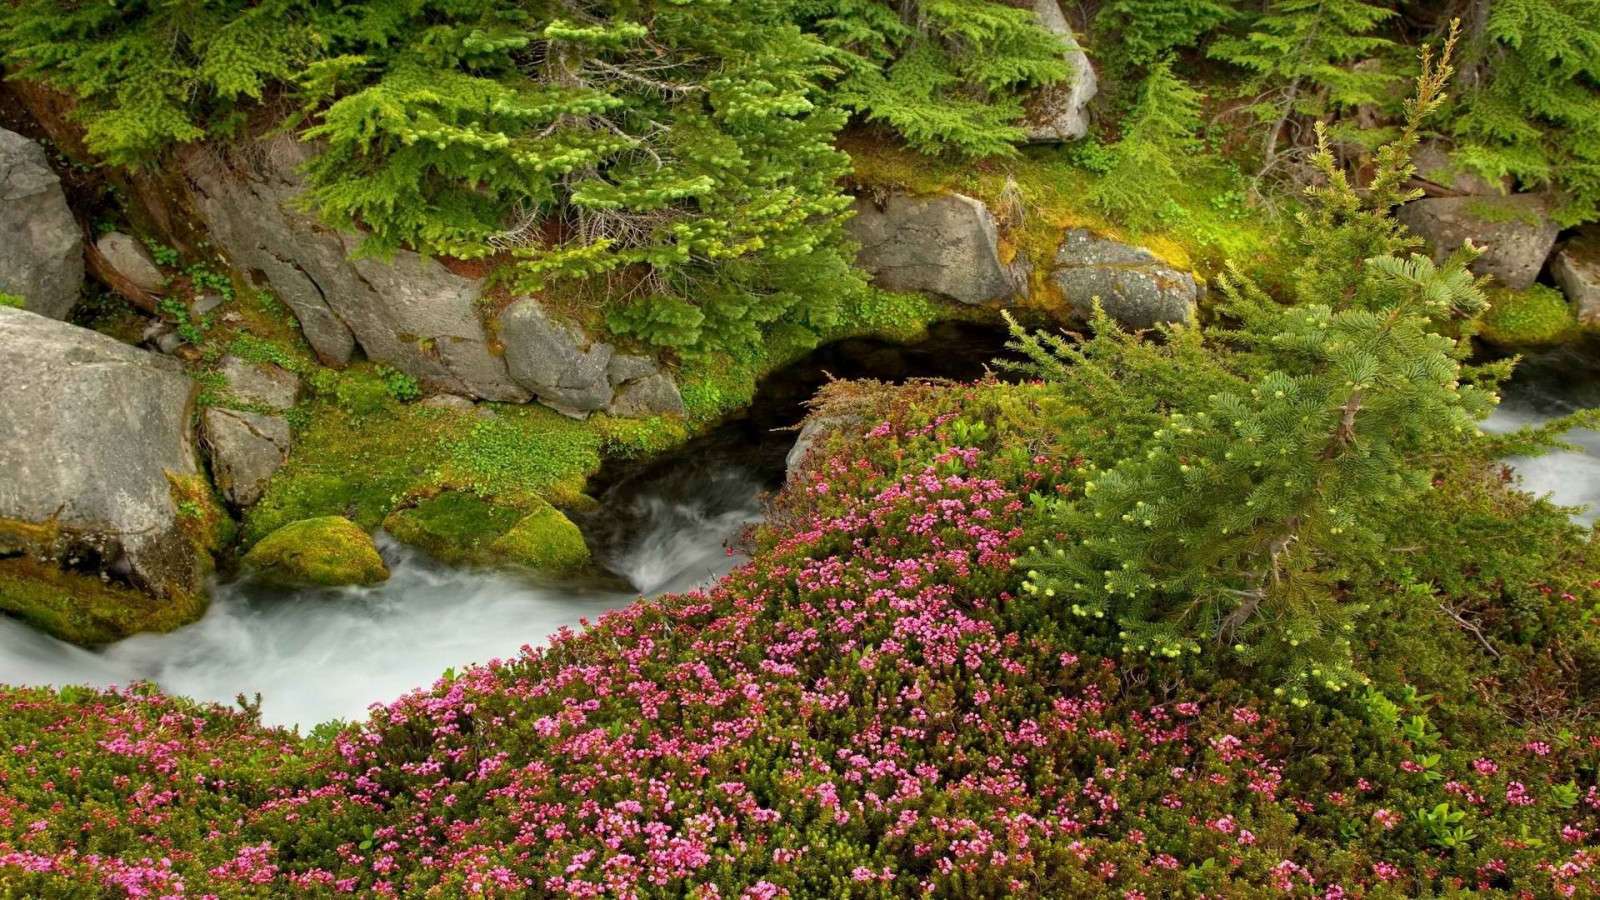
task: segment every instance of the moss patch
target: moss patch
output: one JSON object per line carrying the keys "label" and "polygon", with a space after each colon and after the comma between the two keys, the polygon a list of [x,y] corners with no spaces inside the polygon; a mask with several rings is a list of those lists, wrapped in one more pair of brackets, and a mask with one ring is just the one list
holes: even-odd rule
{"label": "moss patch", "polygon": [[570,573],[582,569],[590,563],[590,554],[579,528],[562,513],[552,507],[545,506],[524,517],[490,546],[498,558],[550,574]]}
{"label": "moss patch", "polygon": [[0,609],[57,638],[83,647],[109,643],[142,631],[167,632],[201,617],[206,605],[203,595],[180,594],[166,599],[153,598],[137,590],[102,581],[97,577],[62,570],[49,563],[23,557],[0,560]]}
{"label": "moss patch", "polygon": [[1523,291],[1502,290],[1491,292],[1491,305],[1480,321],[1480,334],[1488,341],[1505,348],[1530,348],[1548,346],[1568,340],[1577,335],[1578,325],[1575,312],[1561,291],[1543,285],[1535,285]]}
{"label": "moss patch", "polygon": [[396,539],[422,550],[437,559],[452,564],[493,562],[490,546],[517,523],[522,514],[516,510],[492,504],[470,493],[450,491],[422,501],[414,506],[394,511],[385,518],[383,526]]}
{"label": "moss patch", "polygon": [[332,586],[373,584],[387,579],[389,574],[370,537],[356,524],[340,516],[325,516],[295,522],[276,530],[257,543],[244,558],[244,563],[267,581],[286,586],[311,585]]}

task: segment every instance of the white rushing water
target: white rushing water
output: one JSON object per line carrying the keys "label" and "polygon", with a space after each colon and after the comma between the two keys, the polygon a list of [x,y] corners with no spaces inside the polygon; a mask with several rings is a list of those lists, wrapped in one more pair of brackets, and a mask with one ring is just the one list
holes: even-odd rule
{"label": "white rushing water", "polygon": [[637,524],[608,563],[637,589],[629,592],[534,580],[520,574],[443,566],[380,535],[380,548],[392,572],[390,580],[372,587],[281,593],[240,582],[217,585],[204,618],[168,634],[141,634],[93,652],[66,644],[0,616],[0,683],[110,686],[150,679],[170,693],[231,704],[236,695],[261,693],[264,722],[308,728],[327,719],[363,719],[368,706],[431,684],[449,667],[515,656],[524,644],[539,645],[556,632],[647,595],[690,589],[721,577],[743,558],[729,552],[729,543],[760,516],[760,481],[739,469],[692,472],[671,491],[642,490],[628,501]]}
{"label": "white rushing water", "polygon": [[[1502,403],[1482,425],[1487,432],[1506,432],[1541,423],[1582,409],[1600,407],[1600,356],[1591,348],[1566,348],[1522,361],[1513,380],[1505,389]],[[1522,488],[1536,495],[1548,495],[1553,502],[1582,510],[1574,518],[1588,526],[1600,515],[1600,432],[1578,428],[1563,438],[1580,449],[1572,451],[1557,450],[1532,458],[1513,458],[1508,461],[1518,474]]]}

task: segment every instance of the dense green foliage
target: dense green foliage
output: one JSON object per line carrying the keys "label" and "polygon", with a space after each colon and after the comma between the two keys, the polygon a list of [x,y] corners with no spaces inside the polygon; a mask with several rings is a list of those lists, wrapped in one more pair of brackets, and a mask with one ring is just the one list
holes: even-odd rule
{"label": "dense green foliage", "polygon": [[1013,145],[1024,137],[1022,97],[1027,89],[1059,84],[1072,76],[1062,58],[1066,47],[1061,39],[1040,28],[1030,10],[996,0],[916,0],[897,4],[888,0],[800,0],[796,4],[808,26],[840,52],[833,58],[843,71],[834,89],[839,103],[874,122],[882,122],[900,134],[913,147],[932,154],[949,149],[972,157],[1013,153]]}
{"label": "dense green foliage", "polygon": [[1409,243],[1384,222],[1410,169],[1408,158],[1425,118],[1438,107],[1449,68],[1434,68],[1427,57],[1401,140],[1386,148],[1368,193],[1357,194],[1324,146],[1317,160],[1327,178],[1301,219],[1301,264],[1293,280],[1316,291],[1286,306],[1237,273],[1223,280],[1222,314],[1231,326],[1208,335],[1185,330],[1160,347],[1147,347],[1102,316],[1092,340],[1081,348],[1056,337],[1021,339],[1035,370],[1057,381],[1072,402],[1122,417],[1134,440],[1118,458],[1090,462],[1083,495],[1053,502],[1056,530],[1069,538],[1048,541],[1022,561],[1029,567],[1028,592],[1070,599],[1071,614],[1111,622],[1128,650],[1175,658],[1213,642],[1279,667],[1285,689],[1303,704],[1308,690],[1340,691],[1365,678],[1351,669],[1350,615],[1356,610],[1330,581],[1327,562],[1382,543],[1381,525],[1430,486],[1432,467],[1424,453],[1462,441],[1493,403],[1460,364],[1471,346],[1444,333],[1452,321],[1477,315],[1487,304],[1463,251],[1438,268],[1424,256],[1396,257]]}
{"label": "dense green foliage", "polygon": [[1493,180],[1509,175],[1526,187],[1552,187],[1563,193],[1564,205],[1558,214],[1565,223],[1600,218],[1600,3],[1595,0],[1499,0],[1487,6],[1487,15],[1470,18],[1465,63],[1471,76],[1449,128],[1462,143],[1459,154],[1462,161]]}
{"label": "dense green foliage", "polygon": [[1195,169],[1193,157],[1200,145],[1195,135],[1200,123],[1200,95],[1173,72],[1170,59],[1153,62],[1141,86],[1140,96],[1124,125],[1121,138],[1110,150],[1111,162],[1104,175],[1088,194],[1091,202],[1134,228],[1148,228],[1156,224],[1170,203],[1170,196],[1180,190],[1185,176]]}

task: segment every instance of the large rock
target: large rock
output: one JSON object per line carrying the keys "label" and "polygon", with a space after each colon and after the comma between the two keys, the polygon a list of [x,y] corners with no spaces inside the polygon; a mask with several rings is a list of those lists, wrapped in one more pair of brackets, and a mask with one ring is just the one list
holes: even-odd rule
{"label": "large rock", "polygon": [[0,520],[36,525],[38,541],[25,551],[101,562],[104,572],[127,576],[132,583],[158,598],[198,594],[208,561],[202,559],[184,530],[174,483],[199,475],[189,416],[197,388],[176,361],[129,346],[103,335],[21,310],[0,308],[0,354],[6,370],[0,389]]}
{"label": "large rock", "polygon": [[606,410],[611,416],[638,417],[665,414],[684,414],[685,408],[681,394],[675,382],[666,374],[662,372],[654,361],[646,357],[620,353],[614,355],[607,366],[607,375],[613,390],[613,397]]}
{"label": "large rock", "polygon": [[1546,198],[1537,195],[1519,194],[1506,197],[1438,197],[1421,199],[1401,206],[1397,212],[1398,219],[1414,233],[1426,241],[1435,260],[1441,262],[1468,240],[1485,251],[1470,266],[1476,274],[1493,276],[1500,285],[1515,290],[1522,290],[1532,285],[1542,269],[1559,233],[1559,228],[1550,218]]}
{"label": "large rock", "polygon": [[855,201],[856,216],[848,223],[852,235],[862,245],[857,260],[879,286],[891,290],[928,292],[969,304],[998,304],[1027,293],[1025,264],[1006,261],[1001,250],[996,220],[982,202],[962,194],[948,193],[922,197],[894,194],[881,206],[862,196]]}
{"label": "large rock", "polygon": [[499,333],[510,374],[517,384],[546,404],[569,415],[580,417],[608,406],[614,396],[609,371],[615,349],[608,343],[590,341],[581,329],[552,317],[535,298],[523,298],[508,306],[499,316]]}
{"label": "large rock", "polygon": [[293,407],[299,400],[302,385],[298,376],[276,365],[252,363],[232,354],[222,357],[218,368],[232,400],[240,404],[282,411]]}
{"label": "large rock", "polygon": [[95,241],[95,248],[105,260],[107,265],[131,285],[146,293],[160,293],[165,287],[166,279],[145,247],[134,237],[122,232],[109,232]]}
{"label": "large rock", "polygon": [[1575,307],[1580,324],[1589,327],[1600,326],[1600,228],[1589,226],[1564,245],[1551,259],[1551,275]]}
{"label": "large rock", "polygon": [[389,573],[371,537],[352,521],[340,516],[326,516],[293,522],[269,534],[251,548],[242,560],[245,566],[264,582],[284,587],[370,585],[386,580]]}
{"label": "large rock", "polygon": [[68,205],[58,177],[50,167],[43,147],[11,131],[0,129],[0,293],[22,297],[27,309],[55,319],[64,319],[75,305],[83,285],[85,268],[82,235]]}
{"label": "large rock", "polygon": [[1083,229],[1074,229],[1066,233],[1055,258],[1051,279],[1066,299],[1071,317],[1087,320],[1092,314],[1094,300],[1098,299],[1108,315],[1125,327],[1137,329],[1154,327],[1157,323],[1181,323],[1192,321],[1198,296],[1198,286],[1192,275],[1165,263],[1148,250],[1106,238]]}
{"label": "large rock", "polygon": [[251,506],[260,499],[272,475],[286,463],[292,446],[292,432],[286,420],[278,416],[213,407],[207,410],[202,418],[203,435],[210,454],[213,479],[217,488],[230,503],[241,508]]}
{"label": "large rock", "polygon": [[208,148],[186,154],[184,168],[193,189],[194,204],[214,240],[237,268],[269,286],[295,313],[311,346],[324,362],[339,366],[349,361],[357,344],[370,358],[406,372],[433,389],[489,400],[522,402],[529,396],[510,376],[504,359],[494,352],[477,311],[481,282],[453,273],[438,262],[401,250],[388,259],[350,259],[361,239],[357,235],[333,233],[299,210],[298,199],[305,186],[298,169],[312,156],[310,147],[287,138],[259,142],[226,156]]}
{"label": "large rock", "polygon": [[1046,88],[1030,101],[1027,128],[1029,142],[1058,142],[1081,138],[1087,133],[1088,125],[1087,105],[1097,92],[1097,78],[1087,55],[1079,44],[1064,15],[1058,0],[1033,0],[1033,10],[1040,25],[1058,36],[1068,46],[1064,58],[1072,74],[1067,83]]}

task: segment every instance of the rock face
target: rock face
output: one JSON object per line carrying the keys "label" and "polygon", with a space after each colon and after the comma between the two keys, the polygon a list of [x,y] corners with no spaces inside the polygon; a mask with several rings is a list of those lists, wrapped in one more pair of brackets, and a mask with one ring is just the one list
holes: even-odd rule
{"label": "rock face", "polygon": [[198,593],[205,566],[183,530],[171,479],[198,475],[189,414],[197,388],[175,361],[125,345],[107,336],[20,310],[0,308],[0,356],[6,360],[7,377],[0,379],[0,476],[0,519],[38,525],[54,547],[23,548],[101,561],[104,570],[126,575],[132,583],[158,598]]}
{"label": "rock face", "polygon": [[202,417],[203,436],[211,455],[213,482],[226,499],[237,507],[248,507],[260,499],[270,478],[287,460],[292,444],[291,429],[283,417],[212,407]]}
{"label": "rock face", "polygon": [[369,358],[396,367],[434,389],[490,400],[522,402],[529,393],[510,378],[504,359],[493,353],[476,308],[480,287],[478,281],[454,274],[438,262],[401,250],[390,259],[349,259],[361,238],[330,232],[294,206],[304,184],[297,170],[312,155],[310,147],[287,138],[260,142],[226,158],[207,148],[187,154],[183,166],[193,188],[194,204],[214,240],[238,269],[270,287],[295,313],[310,344],[325,364],[344,365],[358,345]]}
{"label": "rock face", "polygon": [[890,290],[928,292],[973,305],[996,305],[1027,293],[1026,266],[1004,261],[995,218],[981,201],[961,194],[949,193],[925,197],[893,194],[882,207],[863,197],[856,200],[856,214],[847,227],[861,246],[857,260],[879,286]]}
{"label": "rock face", "polygon": [[1179,323],[1192,321],[1198,296],[1198,286],[1192,275],[1170,266],[1145,249],[1105,238],[1083,229],[1068,231],[1058,250],[1050,278],[1063,294],[1074,317],[1087,320],[1092,314],[1094,300],[1098,298],[1108,315],[1127,328],[1149,328],[1159,323]]}
{"label": "rock face", "polygon": [[1600,229],[1590,225],[1564,245],[1551,259],[1551,275],[1575,308],[1580,325],[1588,327],[1600,326]]}
{"label": "rock face", "polygon": [[1421,199],[1401,206],[1397,212],[1398,219],[1427,243],[1435,260],[1440,263],[1469,239],[1485,251],[1470,267],[1476,274],[1493,276],[1500,285],[1515,290],[1522,290],[1532,285],[1543,267],[1559,233],[1559,227],[1550,220],[1545,199],[1536,195],[1520,194],[1507,197],[1441,197]]}
{"label": "rock face", "polygon": [[82,235],[67,204],[58,176],[50,169],[43,147],[11,131],[0,129],[0,293],[23,297],[27,309],[55,319],[64,319],[77,301],[83,284],[85,270]]}
{"label": "rock face", "polygon": [[535,298],[525,298],[510,305],[499,317],[499,331],[511,377],[525,390],[559,411],[579,417],[606,407],[613,397],[608,372],[615,350],[610,344],[590,341],[580,328],[555,320]]}
{"label": "rock face", "polygon": [[785,459],[786,480],[793,481],[805,471],[811,449],[830,432],[858,424],[858,420],[852,416],[840,415],[820,415],[807,418]]}
{"label": "rock face", "polygon": [[287,410],[298,402],[301,389],[300,378],[276,365],[251,363],[235,355],[227,355],[220,361],[219,370],[233,399],[239,403],[279,410]]}
{"label": "rock face", "polygon": [[110,232],[95,241],[95,249],[101,254],[112,269],[134,286],[145,292],[160,293],[165,286],[165,278],[144,246],[136,238],[121,232]]}
{"label": "rock face", "polygon": [[535,298],[523,298],[511,304],[499,316],[498,329],[511,375],[519,385],[548,406],[578,419],[601,409],[618,416],[640,416],[683,413],[684,406],[676,384],[648,357],[618,353],[611,344],[590,340],[582,330],[551,315]]}
{"label": "rock face", "polygon": [[1065,60],[1072,73],[1069,83],[1042,91],[1030,104],[1027,128],[1029,142],[1057,142],[1082,138],[1087,132],[1088,124],[1087,105],[1097,92],[1097,78],[1088,57],[1077,41],[1062,11],[1058,0],[1033,0],[1033,10],[1040,25],[1060,37],[1070,48],[1065,55]]}

